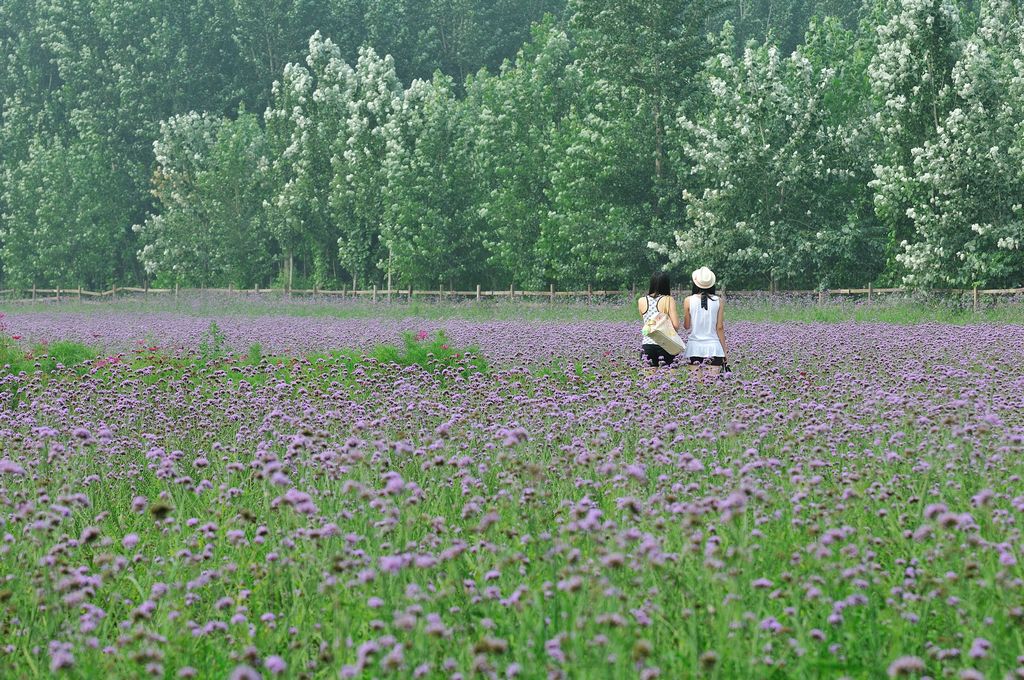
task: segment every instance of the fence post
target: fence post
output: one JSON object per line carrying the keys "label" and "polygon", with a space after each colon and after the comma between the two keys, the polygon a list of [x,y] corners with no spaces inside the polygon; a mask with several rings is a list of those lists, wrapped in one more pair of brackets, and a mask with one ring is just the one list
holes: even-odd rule
{"label": "fence post", "polygon": [[259,290],[259,285],[260,284],[256,283],[254,285],[254,296],[258,296]]}
{"label": "fence post", "polygon": [[480,284],[476,284],[476,301],[479,302],[481,301],[481,286]]}
{"label": "fence post", "polygon": [[413,299],[413,287],[411,283],[408,288],[408,299],[409,303],[411,303]]}
{"label": "fence post", "polygon": [[372,287],[372,302],[375,303],[377,302],[377,285],[374,283]]}
{"label": "fence post", "polygon": [[78,301],[81,302],[82,298],[82,286],[80,285],[79,284],[77,293]]}
{"label": "fence post", "polygon": [[112,300],[116,300],[117,291],[117,287],[116,284],[112,286],[111,292],[111,296]]}
{"label": "fence post", "polygon": [[36,288],[35,283],[33,283],[32,288],[31,294],[31,298],[34,302],[36,298]]}
{"label": "fence post", "polygon": [[439,282],[438,295],[438,304],[440,304],[443,300],[443,283]]}
{"label": "fence post", "polygon": [[549,288],[550,294],[550,302],[554,304],[555,298],[555,288],[553,283],[551,283]]}
{"label": "fence post", "polygon": [[978,287],[974,285],[973,292],[973,310],[976,314],[979,310],[979,294]]}
{"label": "fence post", "polygon": [[176,280],[174,286],[174,299],[176,303],[178,300],[179,284]]}
{"label": "fence post", "polygon": [[820,306],[824,304],[824,290],[819,290],[818,295],[818,305]]}
{"label": "fence post", "polygon": [[587,288],[588,300],[588,305],[592,305],[592,295],[593,297],[592,288],[592,284],[588,284]]}
{"label": "fence post", "polygon": [[57,285],[56,288],[56,301],[59,303],[61,300],[60,296],[61,290],[59,285]]}
{"label": "fence post", "polygon": [[511,302],[514,298],[514,283],[510,283],[509,294],[509,298]]}

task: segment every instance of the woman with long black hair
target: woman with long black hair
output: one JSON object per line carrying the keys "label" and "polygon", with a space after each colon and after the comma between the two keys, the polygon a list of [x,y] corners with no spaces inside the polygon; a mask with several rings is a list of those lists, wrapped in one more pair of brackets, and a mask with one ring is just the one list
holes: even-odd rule
{"label": "woman with long black hair", "polygon": [[717,375],[727,363],[727,346],[724,324],[724,306],[715,289],[716,276],[708,267],[702,267],[692,273],[692,294],[684,300],[683,309],[684,328],[690,331],[684,353],[689,362],[690,367],[706,366],[711,373]]}
{"label": "woman with long black hair", "polygon": [[[639,312],[644,323],[660,311],[667,314],[675,330],[678,331],[680,324],[676,303],[671,294],[670,278],[667,272],[659,271],[651,276],[648,294],[638,299],[637,303]],[[648,365],[655,368],[661,365],[667,366],[672,364],[677,356],[670,353],[647,336],[643,336],[642,345],[643,358]]]}

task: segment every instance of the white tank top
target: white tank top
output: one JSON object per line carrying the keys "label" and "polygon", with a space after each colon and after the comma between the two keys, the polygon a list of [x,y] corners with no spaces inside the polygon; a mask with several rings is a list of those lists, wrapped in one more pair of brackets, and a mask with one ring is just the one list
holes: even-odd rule
{"label": "white tank top", "polygon": [[[658,312],[658,303],[663,296],[652,296],[648,295],[647,298],[648,307],[642,318],[643,323],[645,323]],[[642,344],[658,344],[647,336],[646,336],[643,336]]]}
{"label": "white tank top", "polygon": [[724,350],[717,335],[717,320],[720,303],[717,296],[707,296],[707,309],[701,308],[701,295],[696,294],[689,297],[689,310],[691,322],[691,328],[687,341],[685,356],[690,357],[724,357]]}

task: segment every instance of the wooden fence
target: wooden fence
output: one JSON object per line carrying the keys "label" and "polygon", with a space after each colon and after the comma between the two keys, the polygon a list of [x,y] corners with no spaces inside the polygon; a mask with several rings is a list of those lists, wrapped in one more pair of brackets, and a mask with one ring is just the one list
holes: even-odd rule
{"label": "wooden fence", "polygon": [[[286,298],[297,296],[318,296],[345,299],[366,299],[372,301],[411,301],[415,298],[434,298],[438,300],[471,299],[478,301],[485,299],[546,299],[552,302],[559,298],[585,299],[591,304],[594,298],[637,296],[637,290],[609,290],[588,288],[580,291],[559,291],[552,284],[548,290],[518,290],[511,286],[506,290],[483,290],[479,284],[474,290],[462,291],[440,288],[435,290],[417,289],[388,289],[375,287],[356,290],[344,287],[339,290],[319,289],[243,288],[179,288],[176,284],[174,288],[122,287],[115,286],[106,291],[92,291],[81,288],[60,288],[0,289],[0,296],[9,301],[63,301],[93,299],[116,299],[120,296],[154,295],[171,296],[176,300],[179,296],[212,293],[232,295],[277,295]],[[727,292],[723,286],[719,292],[723,297],[805,296],[817,298],[818,304],[824,304],[826,298],[833,296],[863,296],[870,302],[880,295],[913,293],[913,289],[897,288],[875,288],[870,285],[864,288],[849,288],[826,290],[801,290],[775,291],[753,290]],[[1024,295],[1024,288],[992,289],[929,289],[930,293],[971,296],[975,311],[979,308],[981,298],[991,296]],[[688,290],[680,288],[676,293],[683,296]]]}

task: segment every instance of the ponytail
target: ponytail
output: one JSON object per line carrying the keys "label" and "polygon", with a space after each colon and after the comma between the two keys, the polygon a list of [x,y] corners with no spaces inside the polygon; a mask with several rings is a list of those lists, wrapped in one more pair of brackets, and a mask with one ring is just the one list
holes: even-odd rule
{"label": "ponytail", "polygon": [[714,298],[716,290],[715,285],[708,288],[699,288],[695,283],[692,287],[692,294],[701,296],[701,307],[706,310],[707,308],[707,301],[710,296],[713,300]]}

